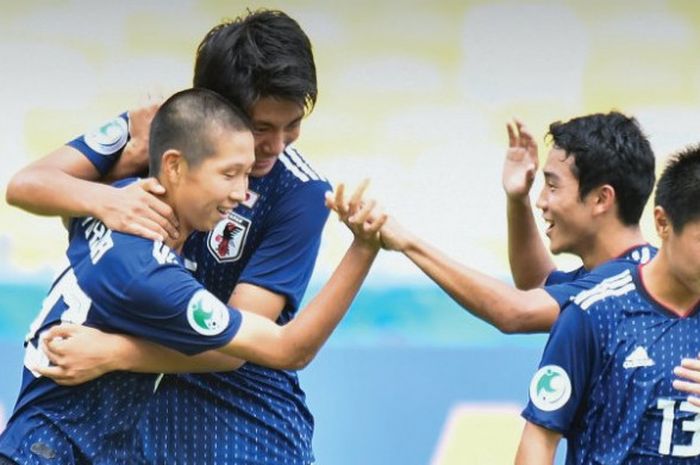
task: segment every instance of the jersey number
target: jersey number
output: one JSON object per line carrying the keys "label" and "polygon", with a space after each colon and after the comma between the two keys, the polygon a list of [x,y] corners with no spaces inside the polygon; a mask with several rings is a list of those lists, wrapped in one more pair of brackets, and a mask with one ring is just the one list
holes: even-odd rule
{"label": "jersey number", "polygon": [[[30,325],[29,331],[25,337],[26,346],[24,364],[30,371],[32,366],[49,366],[49,361],[41,348],[41,334],[35,347],[31,342],[36,336],[50,312],[62,297],[67,308],[61,315],[61,321],[76,324],[82,324],[86,319],[92,301],[82,290],[79,286],[73,270],[69,268],[58,280],[44,300],[39,314]],[[38,373],[32,371],[35,377],[39,377]]]}
{"label": "jersey number", "polygon": [[691,443],[686,445],[672,444],[673,425],[675,418],[675,411],[676,401],[669,399],[658,399],[657,404],[657,408],[662,410],[663,416],[661,425],[660,438],[659,453],[663,455],[670,455],[678,457],[692,457],[700,455],[700,408],[684,401],[680,403],[679,410],[696,414],[692,420],[683,420],[681,426],[683,431],[689,432],[693,433]]}

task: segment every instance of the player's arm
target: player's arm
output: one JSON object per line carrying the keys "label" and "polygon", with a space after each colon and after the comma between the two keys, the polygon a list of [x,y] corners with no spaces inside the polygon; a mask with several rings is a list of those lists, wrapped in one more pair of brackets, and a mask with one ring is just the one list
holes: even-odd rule
{"label": "player's arm", "polygon": [[516,455],[515,465],[550,465],[554,463],[556,449],[562,436],[561,434],[532,423],[526,422]]}
{"label": "player's arm", "polygon": [[[87,154],[69,145],[61,147],[22,169],[11,178],[6,191],[6,199],[8,203],[35,214],[68,217],[92,216],[100,219],[111,229],[143,236],[154,240],[177,234],[176,219],[170,207],[155,196],[164,192],[162,187],[153,179],[145,180],[121,189],[97,182],[104,179],[110,169],[120,176],[137,174],[138,170],[147,166],[147,154],[144,150],[147,144],[139,138],[126,144],[122,152],[107,156],[94,152]],[[142,108],[129,112],[133,119],[132,132],[143,133],[143,124],[150,124],[149,113],[151,109]],[[93,151],[83,143],[84,151]]]}
{"label": "player's arm", "polygon": [[538,168],[538,151],[536,142],[522,122],[515,120],[513,124],[508,124],[509,148],[507,152],[503,170],[502,181],[507,200],[508,244],[508,253],[511,272],[516,286],[520,289],[533,289],[543,285],[547,276],[556,268],[538,232],[529,195]]}
{"label": "player's arm", "polygon": [[507,333],[548,331],[558,316],[560,309],[559,304],[544,289],[521,290],[459,263],[441,251],[406,230],[391,217],[381,231],[384,248],[391,250],[401,251],[458,303],[469,312]]}

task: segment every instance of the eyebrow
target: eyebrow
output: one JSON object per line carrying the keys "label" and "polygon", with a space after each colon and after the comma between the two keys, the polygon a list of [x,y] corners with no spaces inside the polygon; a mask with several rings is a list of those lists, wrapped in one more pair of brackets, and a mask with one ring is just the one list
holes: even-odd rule
{"label": "eyebrow", "polygon": [[551,171],[544,171],[543,173],[546,180],[549,180],[558,181],[560,178],[557,174]]}

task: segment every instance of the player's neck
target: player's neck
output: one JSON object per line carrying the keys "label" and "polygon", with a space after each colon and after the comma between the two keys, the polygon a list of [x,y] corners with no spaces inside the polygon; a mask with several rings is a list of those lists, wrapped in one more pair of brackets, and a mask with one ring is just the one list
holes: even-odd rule
{"label": "player's neck", "polygon": [[688,314],[698,302],[700,296],[687,287],[682,281],[677,278],[669,265],[668,257],[662,247],[654,258],[646,265],[640,269],[642,280],[647,291],[655,300],[679,315],[684,316]]}
{"label": "player's neck", "polygon": [[607,228],[603,227],[598,231],[592,244],[588,244],[582,252],[580,256],[586,269],[590,270],[605,262],[619,257],[629,250],[646,242],[638,225],[632,226],[626,226],[619,224]]}

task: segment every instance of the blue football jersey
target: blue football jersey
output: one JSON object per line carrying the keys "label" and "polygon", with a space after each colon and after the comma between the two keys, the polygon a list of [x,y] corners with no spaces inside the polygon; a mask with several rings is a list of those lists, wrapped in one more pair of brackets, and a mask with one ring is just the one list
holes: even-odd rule
{"label": "blue football jersey", "polygon": [[224,346],[233,338],[240,325],[240,312],[230,308],[204,289],[184,267],[179,256],[162,243],[112,231],[96,218],[72,219],[67,254],[69,265],[56,279],[25,339],[25,362],[20,393],[13,413],[0,439],[0,455],[5,455],[22,464],[47,463],[133,464],[144,462],[136,425],[158,385],[159,375],[115,372],[75,387],[60,386],[32,371],[32,367],[49,364],[40,346],[43,333],[52,326],[65,322],[88,325],[106,331],[133,335],[187,354],[194,354]]}
{"label": "blue football jersey", "polygon": [[[294,371],[274,370],[247,363],[237,370],[221,373],[165,376],[140,425],[144,444],[152,463],[263,464],[307,464],[313,462],[312,444],[313,418],[306,404],[305,394]],[[190,268],[207,289],[224,301],[228,300],[237,283],[249,283],[283,295],[287,301],[277,322],[284,325],[294,317],[310,279],[320,244],[321,234],[329,213],[324,203],[324,195],[331,187],[327,180],[314,169],[293,146],[288,146],[270,172],[262,177],[250,177],[247,199],[210,233],[195,233],[188,239],[183,252]],[[88,157],[103,174],[112,166],[103,161],[116,162],[120,152],[105,154],[108,150],[96,151],[87,144],[84,136],[69,143]],[[103,144],[108,145],[114,137]]]}
{"label": "blue football jersey", "polygon": [[672,388],[673,370],[684,357],[695,357],[700,351],[700,304],[683,318],[657,302],[647,293],[637,268],[628,263],[618,261],[619,272],[590,289],[577,295],[572,303],[566,306],[552,331],[539,368],[530,385],[530,401],[522,414],[528,421],[563,434],[568,442],[567,464],[618,464],[635,465],[700,463],[700,409],[687,403],[687,395]]}
{"label": "blue football jersey", "polygon": [[[589,289],[598,284],[604,279],[610,276],[609,272],[604,263],[589,271],[582,266],[574,270],[567,272],[556,270],[549,275],[545,283],[544,290],[550,294],[557,302],[561,308],[569,302],[576,295],[580,292]],[[648,262],[655,255],[657,251],[656,247],[646,244],[642,244],[634,247],[621,254],[616,260],[627,260],[634,264],[643,264]]]}

